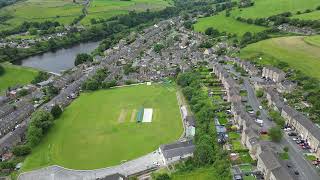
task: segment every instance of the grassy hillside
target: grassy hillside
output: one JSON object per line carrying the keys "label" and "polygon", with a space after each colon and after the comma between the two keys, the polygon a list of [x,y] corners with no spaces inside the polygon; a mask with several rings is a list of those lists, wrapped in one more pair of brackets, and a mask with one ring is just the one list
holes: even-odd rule
{"label": "grassy hillside", "polygon": [[[23,170],[29,170],[49,165],[56,164],[69,168],[80,169],[89,169],[100,168],[119,164],[124,160],[130,160],[139,157],[155,150],[162,144],[172,142],[178,139],[183,131],[181,118],[179,108],[177,101],[175,88],[159,85],[141,85],[135,86],[105,90],[83,94],[69,106],[51,129],[40,145],[33,150],[31,155],[27,158],[24,164]],[[153,108],[153,118],[151,123],[136,123],[136,114],[141,107],[148,108]]]}
{"label": "grassy hillside", "polygon": [[129,1],[111,0],[93,0],[90,5],[89,9],[88,10],[88,16],[82,20],[83,25],[84,24],[89,24],[91,19],[108,18],[117,15],[121,14],[125,14],[129,12],[134,10],[138,12],[141,11],[145,11],[148,9],[152,11],[153,10],[159,10],[171,5],[169,4],[173,2],[170,0],[133,0]]}
{"label": "grassy hillside", "polygon": [[37,71],[33,69],[19,66],[12,65],[8,63],[3,63],[5,64],[1,64],[5,69],[5,74],[1,76],[0,77],[0,94],[3,94],[6,89],[11,86],[28,84],[29,83],[32,81],[37,74]]}
{"label": "grassy hillside", "polygon": [[247,18],[257,18],[266,17],[278,14],[284,12],[289,12],[287,11],[294,12],[300,11],[302,12],[307,9],[314,9],[318,6],[320,5],[320,1],[318,0],[255,0],[255,5],[251,7],[243,9],[237,9],[233,11],[232,15],[237,17],[239,16]]}
{"label": "grassy hillside", "polygon": [[78,4],[72,3],[72,0],[48,0],[44,1],[34,0],[29,0],[25,1],[22,1],[12,5],[2,8],[0,12],[0,16],[7,15],[13,17],[6,22],[0,23],[0,28],[2,29],[11,28],[15,27],[25,21],[39,21],[52,20],[67,24],[72,22],[73,19],[81,14],[82,5]]}
{"label": "grassy hillside", "polygon": [[302,71],[307,75],[320,79],[320,60],[320,37],[318,36],[308,37],[295,36],[291,37],[285,37],[270,39],[249,45],[245,48],[241,50],[240,57],[250,59],[262,57],[261,61],[266,64],[271,64],[275,61],[280,61],[287,62],[291,67]]}
{"label": "grassy hillside", "polygon": [[254,32],[252,33],[260,32],[266,29],[265,27],[240,22],[236,20],[231,17],[227,17],[226,18],[225,13],[221,13],[218,15],[212,16],[210,17],[200,18],[196,24],[194,26],[195,30],[199,32],[204,32],[208,27],[212,27],[222,32],[224,31],[229,33],[238,34],[236,35],[241,36],[246,32]]}
{"label": "grassy hillside", "polygon": [[312,12],[303,14],[297,15],[292,16],[291,18],[295,18],[305,20],[320,20],[320,11],[314,11]]}

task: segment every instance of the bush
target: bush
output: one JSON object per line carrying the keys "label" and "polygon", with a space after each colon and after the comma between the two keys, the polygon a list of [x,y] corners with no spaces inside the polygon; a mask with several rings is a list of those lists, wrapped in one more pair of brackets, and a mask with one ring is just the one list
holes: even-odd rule
{"label": "bush", "polygon": [[19,145],[21,146],[17,146],[13,148],[12,153],[16,156],[23,156],[27,155],[31,153],[31,147],[27,145]]}
{"label": "bush", "polygon": [[3,169],[14,169],[15,168],[15,164],[12,162],[1,162],[0,164],[0,168]]}
{"label": "bush", "polygon": [[59,118],[62,113],[62,110],[59,105],[57,105],[57,104],[53,106],[51,110],[51,114],[55,120],[56,119]]}
{"label": "bush", "polygon": [[18,90],[17,95],[18,97],[22,97],[27,95],[29,93],[28,90],[24,89],[23,89],[19,91]]}

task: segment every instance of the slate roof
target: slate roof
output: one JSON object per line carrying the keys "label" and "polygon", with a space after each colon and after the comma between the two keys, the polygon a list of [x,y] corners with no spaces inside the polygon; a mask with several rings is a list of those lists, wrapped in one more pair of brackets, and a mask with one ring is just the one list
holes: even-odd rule
{"label": "slate roof", "polygon": [[187,115],[186,120],[190,126],[196,127],[196,122],[194,116],[188,116]]}
{"label": "slate roof", "polygon": [[165,158],[168,159],[170,158],[182,156],[193,153],[195,148],[194,144],[193,144],[192,140],[182,142],[178,141],[174,143],[165,145],[161,145],[160,148]]}
{"label": "slate roof", "polygon": [[129,179],[124,176],[124,175],[117,173],[116,174],[112,174],[107,176],[103,178],[99,178],[96,180],[126,180]]}

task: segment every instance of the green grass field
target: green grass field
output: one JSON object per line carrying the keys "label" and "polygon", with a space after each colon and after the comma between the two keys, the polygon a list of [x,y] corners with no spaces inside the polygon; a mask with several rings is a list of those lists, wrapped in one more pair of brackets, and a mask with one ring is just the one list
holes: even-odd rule
{"label": "green grass field", "polygon": [[30,83],[34,78],[37,74],[37,71],[33,69],[19,66],[17,66],[7,63],[2,63],[4,64],[0,64],[5,68],[5,75],[4,73],[1,77],[0,75],[0,95],[4,93],[4,92],[8,87],[18,85],[22,85]]}
{"label": "green grass field", "polygon": [[314,11],[310,13],[308,13],[297,15],[292,16],[291,18],[295,18],[303,20],[320,20],[320,11]]}
{"label": "green grass field", "polygon": [[246,23],[240,22],[236,20],[231,17],[227,17],[226,18],[225,13],[221,13],[218,15],[212,16],[210,17],[200,18],[196,24],[194,26],[195,30],[199,32],[204,32],[207,28],[212,27],[220,31],[221,32],[226,31],[224,32],[236,34],[241,37],[244,33],[248,32],[257,33],[255,32],[260,32],[266,29],[265,27],[255,25],[251,25]]}
{"label": "green grass field", "polygon": [[318,0],[256,0],[253,2],[255,2],[254,6],[248,8],[240,9],[236,9],[232,12],[232,16],[236,16],[237,17],[239,16],[247,18],[256,18],[267,17],[285,12],[290,12],[294,13],[298,11],[302,12],[307,9],[314,9],[318,6],[320,5],[320,1]]}
{"label": "green grass field", "polygon": [[9,15],[14,17],[3,23],[1,23],[0,30],[3,29],[13,28],[25,21],[35,21],[39,22],[47,20],[57,21],[61,23],[67,24],[71,23],[73,19],[81,14],[82,5],[78,4],[72,3],[72,0],[48,0],[44,1],[38,0],[28,0],[26,1],[22,1],[13,5],[11,5],[1,9],[0,15]]}
{"label": "green grass field", "polygon": [[[175,86],[170,88],[155,84],[151,86],[143,85],[119,88],[108,90],[103,90],[91,93],[84,93],[68,107],[44,139],[41,144],[34,149],[32,154],[25,160],[23,170],[25,171],[34,169],[49,165],[57,164],[68,168],[79,169],[92,169],[105,167],[119,164],[124,160],[130,160],[146,154],[155,150],[162,144],[172,142],[178,139],[182,133],[183,129],[179,108],[177,102]],[[151,123],[136,123],[135,113],[142,107],[149,108],[153,108],[153,118]]]}
{"label": "green grass field", "polygon": [[152,11],[156,10],[160,10],[168,6],[170,6],[171,2],[171,0],[133,0],[129,1],[111,0],[93,0],[90,5],[89,9],[88,10],[88,16],[83,19],[82,22],[84,24],[90,24],[90,20],[94,18],[97,19],[101,18],[104,19],[109,18],[113,16],[122,14],[126,14],[130,11],[134,11],[133,10],[138,12],[142,11],[146,11],[148,9]]}
{"label": "green grass field", "polygon": [[253,59],[261,57],[261,64],[272,64],[276,61],[282,61],[287,63],[293,68],[300,70],[307,75],[313,77],[320,79],[320,60],[320,37],[318,36],[307,37],[307,38],[300,36],[295,36],[291,37],[287,37],[275,38],[262,41],[249,45],[245,48],[241,50],[240,54],[241,58],[248,59]]}

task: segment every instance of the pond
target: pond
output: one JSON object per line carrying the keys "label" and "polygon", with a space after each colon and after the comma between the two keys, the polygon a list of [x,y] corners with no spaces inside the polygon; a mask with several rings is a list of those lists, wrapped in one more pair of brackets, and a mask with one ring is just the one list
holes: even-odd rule
{"label": "pond", "polygon": [[76,55],[80,53],[89,53],[93,51],[94,49],[98,47],[99,43],[100,42],[90,42],[86,43],[82,43],[72,47],[64,49],[60,49],[54,52],[48,52],[43,54],[30,57],[22,60],[19,64],[20,65],[37,69],[49,72],[57,73],[61,73],[62,71],[67,70],[74,67],[74,63]]}

